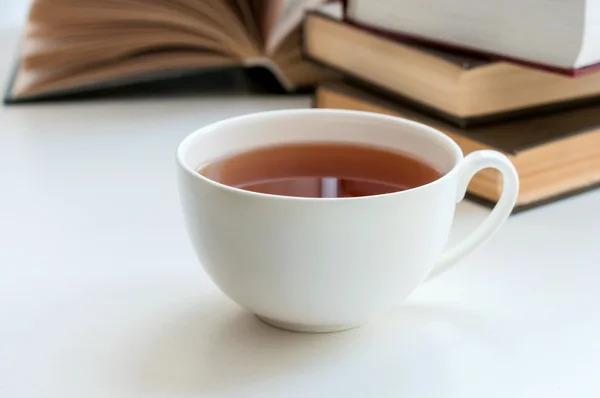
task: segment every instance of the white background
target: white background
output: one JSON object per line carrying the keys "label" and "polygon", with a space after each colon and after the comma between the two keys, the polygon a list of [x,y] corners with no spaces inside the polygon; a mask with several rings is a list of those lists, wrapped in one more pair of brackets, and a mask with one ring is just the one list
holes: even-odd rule
{"label": "white background", "polygon": [[12,27],[20,27],[25,19],[28,8],[30,1],[28,0],[0,0],[0,24],[3,28]]}

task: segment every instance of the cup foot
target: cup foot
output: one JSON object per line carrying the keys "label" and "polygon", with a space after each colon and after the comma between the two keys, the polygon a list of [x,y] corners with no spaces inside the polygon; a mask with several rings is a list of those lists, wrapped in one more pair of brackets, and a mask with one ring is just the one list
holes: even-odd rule
{"label": "cup foot", "polygon": [[257,315],[260,320],[269,325],[283,330],[302,333],[328,333],[345,331],[356,328],[363,325],[363,323],[334,325],[308,325],[277,320]]}

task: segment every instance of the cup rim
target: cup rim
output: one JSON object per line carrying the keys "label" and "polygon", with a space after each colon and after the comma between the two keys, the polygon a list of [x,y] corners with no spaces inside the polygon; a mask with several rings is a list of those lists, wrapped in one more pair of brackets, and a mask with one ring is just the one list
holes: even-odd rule
{"label": "cup rim", "polygon": [[[399,117],[371,112],[339,109],[322,109],[309,108],[305,109],[293,109],[262,111],[231,117],[205,125],[186,136],[179,144],[176,151],[176,159],[179,167],[194,178],[222,190],[241,195],[255,198],[322,203],[372,200],[376,198],[393,197],[407,194],[434,186],[449,178],[456,173],[464,155],[457,143],[440,131],[424,124]],[[434,181],[412,188],[396,192],[356,197],[328,198],[298,197],[263,193],[246,190],[224,184],[206,177],[195,170],[184,160],[186,152],[196,137],[205,134],[209,131],[246,120],[283,115],[291,115],[295,116],[317,114],[315,113],[338,115],[356,116],[365,118],[380,119],[386,119],[398,124],[425,131],[443,141],[451,147],[457,160],[450,170]]]}

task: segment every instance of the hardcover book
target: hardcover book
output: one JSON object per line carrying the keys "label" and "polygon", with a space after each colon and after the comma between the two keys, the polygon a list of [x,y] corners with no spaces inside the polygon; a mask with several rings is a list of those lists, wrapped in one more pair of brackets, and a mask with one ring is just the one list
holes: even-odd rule
{"label": "hardcover book", "polygon": [[[372,93],[347,84],[329,83],[319,87],[315,99],[315,107],[322,108],[347,109],[382,113],[401,117],[428,125],[442,131],[459,144],[465,154],[482,149],[492,149],[503,152],[511,159],[518,171],[521,185],[515,211],[531,208],[596,187],[600,184],[600,104],[524,120],[516,120],[495,125],[464,129],[428,116],[402,104],[384,100]],[[501,176],[496,170],[484,170],[474,177],[468,189],[470,197],[491,206],[498,200],[501,189]]]}

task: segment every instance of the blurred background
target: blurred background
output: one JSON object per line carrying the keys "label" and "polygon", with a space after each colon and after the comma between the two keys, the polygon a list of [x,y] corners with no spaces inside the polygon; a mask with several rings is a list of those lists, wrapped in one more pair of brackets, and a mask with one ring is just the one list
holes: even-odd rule
{"label": "blurred background", "polygon": [[24,20],[26,15],[30,0],[0,0],[0,25],[2,28],[13,27],[18,27],[22,26]]}

